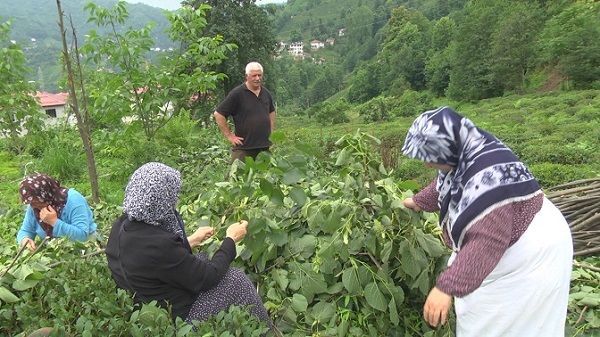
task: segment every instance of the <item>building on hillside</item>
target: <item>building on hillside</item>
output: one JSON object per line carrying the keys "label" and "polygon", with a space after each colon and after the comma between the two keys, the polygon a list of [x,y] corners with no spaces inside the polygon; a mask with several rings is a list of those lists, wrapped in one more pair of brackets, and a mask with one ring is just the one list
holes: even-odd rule
{"label": "building on hillside", "polygon": [[39,102],[40,106],[40,110],[47,115],[47,123],[53,125],[57,124],[59,120],[66,119],[71,125],[76,123],[74,116],[68,116],[66,107],[68,98],[68,93],[60,93],[54,94],[46,92],[36,92],[36,96]]}
{"label": "building on hillside", "polygon": [[333,46],[335,42],[335,38],[331,37],[329,38],[327,38],[325,42],[326,43]]}
{"label": "building on hillside", "polygon": [[300,42],[291,42],[288,48],[288,53],[295,56],[297,55],[301,55],[304,51],[304,44],[301,40]]}
{"label": "building on hillside", "polygon": [[324,43],[322,41],[316,40],[314,40],[310,42],[311,50],[317,50],[321,48],[324,48]]}
{"label": "building on hillside", "polygon": [[295,61],[304,61],[305,59],[310,57],[311,56],[307,53],[303,52],[298,54],[297,54],[293,57]]}
{"label": "building on hillside", "polygon": [[323,57],[319,57],[321,58],[313,58],[313,62],[317,64],[324,64],[326,61],[327,60]]}
{"label": "building on hillside", "polygon": [[345,33],[346,29],[344,28],[340,28],[338,31],[338,36],[340,36],[340,37],[345,35]]}
{"label": "building on hillside", "polygon": [[286,50],[286,49],[288,46],[289,45],[285,42],[284,41],[280,41],[278,45],[277,53],[281,53],[282,51]]}

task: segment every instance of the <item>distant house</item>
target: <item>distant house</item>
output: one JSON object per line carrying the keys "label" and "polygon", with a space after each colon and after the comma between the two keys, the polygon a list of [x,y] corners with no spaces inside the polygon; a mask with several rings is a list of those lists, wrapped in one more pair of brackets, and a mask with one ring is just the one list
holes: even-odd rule
{"label": "distant house", "polygon": [[338,36],[340,36],[340,37],[345,35],[345,33],[346,29],[344,28],[342,28],[338,30]]}
{"label": "distant house", "polygon": [[311,46],[311,50],[317,50],[321,48],[324,48],[324,43],[322,41],[316,40],[312,40],[310,44]]}
{"label": "distant house", "polygon": [[314,63],[319,64],[324,64],[326,61],[326,59],[322,57],[318,58],[314,58],[313,61]]}
{"label": "distant house", "polygon": [[325,42],[330,45],[334,45],[335,41],[335,38],[329,37],[331,38],[327,38]]}
{"label": "distant house", "polygon": [[68,118],[68,122],[75,125],[75,119],[71,116],[67,116],[66,110],[66,106],[68,98],[68,93],[60,93],[54,94],[46,92],[36,92],[36,96],[39,100],[39,102],[42,111],[48,116],[47,121],[51,124],[56,124],[59,119],[63,119]]}
{"label": "distant house", "polygon": [[294,55],[294,60],[297,61],[302,61],[306,59],[310,55],[307,53],[304,52]]}
{"label": "distant house", "polygon": [[287,48],[288,44],[286,42],[282,41],[280,41],[278,45],[278,51],[276,52],[281,52],[285,50]]}
{"label": "distant house", "polygon": [[303,52],[304,47],[304,43],[300,41],[300,42],[291,42],[288,48],[288,53],[295,56],[297,55],[301,55],[304,51]]}

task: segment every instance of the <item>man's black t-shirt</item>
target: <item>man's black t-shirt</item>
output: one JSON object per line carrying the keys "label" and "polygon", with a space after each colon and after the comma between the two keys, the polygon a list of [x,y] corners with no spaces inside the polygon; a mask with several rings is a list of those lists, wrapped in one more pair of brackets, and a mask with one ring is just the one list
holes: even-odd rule
{"label": "man's black t-shirt", "polygon": [[243,150],[269,148],[272,144],[269,139],[271,132],[270,112],[275,111],[272,97],[270,93],[266,88],[262,87],[258,96],[248,89],[245,82],[232,90],[216,109],[216,111],[225,117],[232,116],[235,130],[235,135],[244,139],[242,145],[235,148]]}

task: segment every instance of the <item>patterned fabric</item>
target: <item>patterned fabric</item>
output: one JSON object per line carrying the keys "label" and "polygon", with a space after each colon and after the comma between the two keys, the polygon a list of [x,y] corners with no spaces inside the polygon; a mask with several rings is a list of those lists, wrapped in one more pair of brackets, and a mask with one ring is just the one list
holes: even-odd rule
{"label": "patterned fabric", "polygon": [[169,232],[179,235],[182,239],[189,250],[191,251],[182,220],[175,208],[178,198],[181,186],[181,177],[180,172],[164,164],[156,162],[151,162],[143,165],[136,170],[130,178],[125,190],[125,196],[123,204],[123,211],[128,217],[129,221],[139,221],[160,227]]}
{"label": "patterned fabric", "polygon": [[[27,204],[31,204],[31,202],[39,202],[46,203],[51,206],[57,214],[58,219],[59,218],[66,203],[68,189],[61,186],[59,182],[50,176],[43,174],[33,174],[25,177],[20,184],[20,196],[23,203]],[[53,227],[40,219],[40,209],[32,207],[36,218],[48,237],[52,237]]]}
{"label": "patterned fabric", "polygon": [[440,206],[440,225],[445,226],[450,234],[454,251],[460,250],[465,232],[473,223],[493,210],[508,203],[527,199],[541,192],[539,185],[528,169],[516,156],[513,152],[494,136],[475,126],[473,122],[457,113],[448,107],[442,107],[435,110],[426,111],[417,118],[409,129],[402,152],[409,157],[432,163],[448,165],[454,167],[450,172],[438,172],[437,189],[439,193],[438,202]]}
{"label": "patterned fabric", "polygon": [[[224,310],[228,310],[231,305],[235,305],[241,307],[249,307],[248,311],[262,321],[266,322],[270,328],[273,328],[273,324],[265,307],[253,284],[243,271],[234,267],[230,267],[222,280],[214,287],[209,290],[200,293],[192,306],[185,321],[192,324],[193,320],[204,321]],[[208,261],[206,254],[202,252],[195,256],[201,260]]]}

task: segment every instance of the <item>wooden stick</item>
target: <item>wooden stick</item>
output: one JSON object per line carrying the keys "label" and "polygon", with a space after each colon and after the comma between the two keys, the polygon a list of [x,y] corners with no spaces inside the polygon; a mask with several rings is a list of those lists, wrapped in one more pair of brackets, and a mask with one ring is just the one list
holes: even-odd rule
{"label": "wooden stick", "polygon": [[20,256],[23,252],[26,247],[26,245],[22,245],[20,249],[7,268],[0,276],[0,279],[6,275],[6,274],[12,267],[16,262]]}
{"label": "wooden stick", "polygon": [[548,198],[554,198],[567,195],[574,194],[587,191],[593,190],[599,187],[597,186],[583,186],[585,187],[570,188],[572,189],[563,190],[550,193],[546,194]]}
{"label": "wooden stick", "polygon": [[573,262],[574,266],[578,267],[592,270],[598,272],[600,272],[600,268],[598,267],[593,266],[586,264],[581,263],[576,261]]}
{"label": "wooden stick", "polygon": [[569,187],[576,186],[583,184],[587,184],[596,182],[600,182],[600,178],[589,178],[587,179],[583,179],[569,182],[558,185],[550,188],[550,190],[554,190],[561,189]]}
{"label": "wooden stick", "polygon": [[[592,224],[595,222],[600,222],[600,213],[596,213],[595,214],[589,217],[587,217],[588,214],[585,215],[587,216],[582,218],[585,219],[585,220],[575,226],[571,226],[571,231],[576,231],[580,229],[584,228],[590,224]],[[595,212],[599,211],[595,210]]]}
{"label": "wooden stick", "polygon": [[595,247],[593,248],[585,249],[577,251],[574,252],[574,256],[581,256],[595,253],[600,252],[600,247]]}

